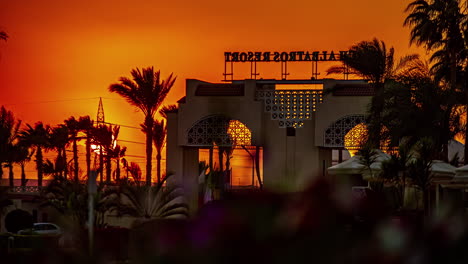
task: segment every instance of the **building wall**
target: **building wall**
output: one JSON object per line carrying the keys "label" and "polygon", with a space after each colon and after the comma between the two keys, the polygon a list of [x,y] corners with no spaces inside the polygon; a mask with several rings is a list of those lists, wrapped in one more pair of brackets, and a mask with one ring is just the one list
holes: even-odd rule
{"label": "building wall", "polygon": [[[265,189],[281,191],[296,191],[305,188],[316,178],[326,176],[326,168],[330,167],[332,158],[331,149],[323,147],[324,143],[323,136],[326,128],[335,121],[347,115],[354,114],[365,114],[371,96],[334,96],[330,94],[324,96],[322,103],[317,106],[317,111],[312,113],[311,120],[305,120],[303,128],[297,128],[294,136],[287,136],[287,129],[279,127],[278,120],[271,120],[271,113],[265,112],[263,102],[254,100],[257,84],[255,80],[245,80],[245,96],[196,96],[195,93],[198,85],[207,83],[197,80],[187,80],[185,103],[180,103],[178,113],[169,114],[168,121],[167,171],[175,172],[174,183],[184,185],[191,205],[196,207],[196,194],[198,174],[198,153],[194,148],[186,147],[188,130],[194,126],[200,120],[211,115],[223,115],[229,118],[239,120],[247,126],[252,133],[252,145],[263,146],[263,176]],[[337,81],[331,80],[325,80],[323,84],[325,89],[333,87]]]}
{"label": "building wall", "polygon": [[180,133],[178,135],[178,145],[185,145],[187,140],[187,131],[200,120],[208,116],[216,114],[224,115],[232,119],[238,120],[245,124],[252,132],[252,145],[262,145],[262,139],[260,136],[262,133],[262,128],[260,120],[262,119],[263,107],[262,102],[254,101],[255,91],[255,81],[247,81],[245,87],[245,96],[195,96],[195,91],[198,84],[206,83],[198,80],[192,80],[188,79],[186,83],[186,104],[179,104],[178,121],[178,128]]}
{"label": "building wall", "polygon": [[[365,115],[367,111],[371,98],[371,96],[334,96],[331,94],[326,94],[323,99],[323,103],[319,104],[315,113],[316,118],[315,119],[316,132],[315,135],[315,146],[324,146],[324,133],[327,127],[337,120],[345,116],[350,115],[356,114]],[[324,89],[330,88],[334,85],[335,81],[331,81],[324,83]]]}

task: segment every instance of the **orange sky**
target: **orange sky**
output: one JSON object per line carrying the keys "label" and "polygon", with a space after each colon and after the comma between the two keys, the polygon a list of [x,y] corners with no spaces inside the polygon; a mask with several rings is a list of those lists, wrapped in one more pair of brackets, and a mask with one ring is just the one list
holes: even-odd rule
{"label": "orange sky", "polygon": [[[310,1],[297,0],[283,1],[272,0],[266,1],[240,0],[236,1],[202,0],[197,1],[179,0],[164,1],[148,0],[22,0],[20,1],[0,1],[0,28],[10,35],[9,41],[0,43],[0,105],[4,105],[25,122],[33,123],[39,120],[54,125],[71,116],[91,115],[95,119],[99,97],[104,97],[106,121],[138,127],[144,117],[116,95],[109,93],[107,87],[121,76],[128,76],[131,68],[151,66],[161,70],[164,77],[173,71],[178,79],[166,103],[173,103],[184,95],[185,78],[195,78],[215,82],[221,80],[224,67],[223,51],[244,51],[345,50],[354,43],[376,37],[395,47],[397,56],[413,52],[418,49],[409,47],[409,30],[402,26],[405,15],[403,11],[409,1],[400,0]],[[144,142],[143,136],[138,130],[121,128],[121,139]],[[144,156],[142,145],[128,144],[130,154]],[[263,78],[280,77],[280,64],[276,71],[270,72],[259,70]],[[308,66],[302,71],[295,71],[296,75],[309,78]]]}

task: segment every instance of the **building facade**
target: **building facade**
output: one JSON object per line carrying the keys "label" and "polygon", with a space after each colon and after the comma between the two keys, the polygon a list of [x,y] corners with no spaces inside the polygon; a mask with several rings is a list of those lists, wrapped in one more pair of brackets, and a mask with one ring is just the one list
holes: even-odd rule
{"label": "building facade", "polygon": [[[349,131],[365,122],[365,116],[373,91],[370,85],[361,80],[336,80],[332,79],[314,80],[244,80],[225,83],[210,83],[188,78],[186,82],[186,96],[178,101],[178,111],[168,114],[168,127],[166,171],[173,173],[172,182],[181,185],[185,188],[188,200],[192,208],[196,206],[199,183],[201,150],[208,150],[212,157],[214,148],[231,150],[242,148],[257,153],[259,174],[264,188],[279,191],[299,191],[317,177],[326,175],[326,169],[332,165],[332,151],[355,147],[357,138],[353,138]],[[210,168],[214,160],[226,167],[224,159],[210,158]],[[254,181],[254,171],[252,168],[252,187],[256,185]],[[233,178],[228,178],[232,185]]]}

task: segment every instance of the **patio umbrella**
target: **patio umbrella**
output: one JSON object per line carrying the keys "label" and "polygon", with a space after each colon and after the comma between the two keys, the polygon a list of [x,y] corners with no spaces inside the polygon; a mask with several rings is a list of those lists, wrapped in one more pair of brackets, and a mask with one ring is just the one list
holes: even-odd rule
{"label": "patio umbrella", "polygon": [[451,179],[455,176],[456,170],[457,168],[448,163],[438,160],[433,160],[431,166],[430,170],[432,175],[432,179],[435,180],[442,180]]}
{"label": "patio umbrella", "polygon": [[453,181],[460,182],[468,182],[468,165],[467,165],[460,167],[456,169],[455,170],[455,178],[454,176]]}
{"label": "patio umbrella", "polygon": [[327,170],[330,175],[340,175],[357,174],[361,174],[365,166],[364,165],[360,163],[360,156],[356,155],[351,158],[341,163],[340,163],[328,168]]}
{"label": "patio umbrella", "polygon": [[373,178],[380,173],[382,165],[382,161],[390,159],[389,155],[379,150],[375,150],[377,151],[375,162],[370,165],[370,171],[366,166],[361,163],[361,156],[356,155],[349,159],[343,162],[328,168],[327,170],[330,175],[345,175],[358,174],[362,174],[364,179],[367,180]]}

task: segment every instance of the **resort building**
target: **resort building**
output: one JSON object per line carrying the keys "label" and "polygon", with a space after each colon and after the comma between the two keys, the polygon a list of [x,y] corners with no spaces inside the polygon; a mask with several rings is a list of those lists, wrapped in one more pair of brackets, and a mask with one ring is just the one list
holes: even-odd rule
{"label": "resort building", "polygon": [[[338,80],[330,79],[312,80],[295,80],[251,79],[221,83],[210,83],[188,78],[186,82],[186,96],[178,101],[178,112],[168,113],[167,171],[175,174],[173,181],[184,186],[191,207],[196,206],[198,192],[200,169],[199,162],[205,160],[209,171],[223,170],[223,182],[231,188],[254,188],[262,184],[265,189],[280,191],[299,191],[316,177],[325,176],[335,157],[336,161],[342,161],[342,150],[352,150],[356,148],[364,126],[366,111],[373,93],[372,87],[362,80]],[[239,156],[245,156],[243,162],[234,160]]]}

